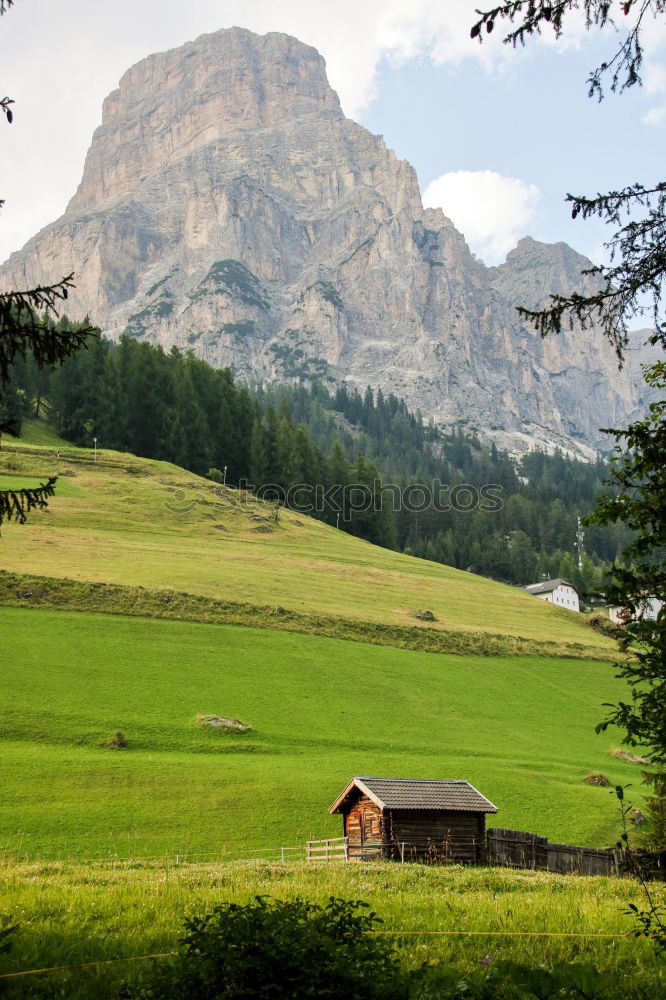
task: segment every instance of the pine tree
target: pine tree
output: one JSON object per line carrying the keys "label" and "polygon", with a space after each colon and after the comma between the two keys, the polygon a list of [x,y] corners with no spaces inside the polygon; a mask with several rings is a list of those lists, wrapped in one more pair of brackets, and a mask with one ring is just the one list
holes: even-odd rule
{"label": "pine tree", "polygon": [[259,489],[269,483],[268,476],[268,463],[266,441],[266,432],[259,417],[255,417],[253,423],[250,442],[249,463],[249,478],[255,489]]}

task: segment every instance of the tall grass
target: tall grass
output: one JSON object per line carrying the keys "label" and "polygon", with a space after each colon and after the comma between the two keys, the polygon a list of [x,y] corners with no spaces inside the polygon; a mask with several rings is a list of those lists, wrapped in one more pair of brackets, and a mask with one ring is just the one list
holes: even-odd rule
{"label": "tall grass", "polygon": [[[384,920],[384,931],[421,931],[425,934],[395,933],[395,945],[403,962],[411,968],[424,962],[443,962],[463,972],[476,966],[485,955],[522,962],[588,961],[617,976],[617,996],[659,997],[662,984],[658,964],[647,942],[627,937],[599,937],[599,933],[626,935],[632,926],[621,910],[639,897],[639,888],[630,880],[555,875],[488,868],[434,867],[387,863],[305,865],[256,862],[224,864],[175,864],[140,862],[127,865],[91,864],[34,864],[0,867],[0,912],[10,913],[20,926],[12,953],[2,959],[2,972],[173,951],[186,914],[203,913],[222,900],[247,901],[263,893],[280,899],[306,898],[322,902],[332,896],[367,900]],[[139,983],[150,965],[149,961],[78,969],[30,978],[30,989],[45,989],[44,996],[112,998],[123,980]],[[16,981],[10,988],[9,996],[40,995],[26,992],[26,982]],[[488,932],[488,936],[431,934],[436,931]]]}

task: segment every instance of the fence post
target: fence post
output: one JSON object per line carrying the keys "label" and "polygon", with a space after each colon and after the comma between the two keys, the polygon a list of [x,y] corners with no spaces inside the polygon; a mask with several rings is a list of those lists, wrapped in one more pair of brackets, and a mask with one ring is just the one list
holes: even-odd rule
{"label": "fence post", "polygon": [[401,863],[404,864],[404,855],[405,843],[404,841],[400,843]]}

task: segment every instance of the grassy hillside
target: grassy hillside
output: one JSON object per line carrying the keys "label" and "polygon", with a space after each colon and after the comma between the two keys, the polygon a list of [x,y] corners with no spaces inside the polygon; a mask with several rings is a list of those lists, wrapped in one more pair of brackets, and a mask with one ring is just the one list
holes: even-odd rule
{"label": "grassy hillside", "polygon": [[[533,831],[560,842],[607,846],[616,839],[618,820],[608,790],[583,783],[589,771],[604,771],[615,782],[637,781],[637,769],[608,755],[614,735],[593,733],[604,702],[623,694],[609,667],[597,662],[519,657],[498,658],[438,655],[265,630],[19,608],[1,608],[0,624],[5,662],[16,667],[6,672],[1,720],[4,789],[0,809],[0,843],[12,857],[83,857],[254,851],[301,844],[309,837],[339,835],[340,819],[328,817],[327,808],[353,773],[396,777],[469,779],[501,808],[495,824]],[[242,733],[213,730],[196,722],[197,715],[219,715],[242,720],[253,728]],[[123,731],[129,746],[121,751],[105,746],[117,730]]]}
{"label": "grassy hillside", "polygon": [[[12,954],[0,957],[0,971],[15,971],[174,951],[185,914],[208,912],[222,900],[249,901],[258,893],[286,899],[298,896],[322,902],[332,896],[367,900],[379,913],[404,965],[418,968],[424,961],[441,963],[463,976],[483,968],[478,962],[490,953],[497,962],[511,960],[532,964],[556,962],[593,963],[610,977],[602,994],[591,994],[610,1000],[627,997],[655,1000],[663,996],[663,967],[646,941],[624,936],[631,924],[622,911],[638,898],[635,884],[628,880],[580,878],[492,869],[429,868],[392,864],[311,866],[249,863],[231,865],[207,864],[169,866],[157,862],[131,866],[32,864],[0,869],[0,912],[12,912],[21,924]],[[4,980],[9,997],[40,996],[103,1000],[116,998],[122,981],[140,982],[151,973],[151,962],[123,962],[69,970],[22,980]],[[391,934],[404,930],[455,932],[449,934]],[[536,931],[556,936],[529,936]],[[655,886],[658,898],[665,893]]]}
{"label": "grassy hillside", "polygon": [[[271,509],[248,494],[221,488],[167,464],[148,461],[113,452],[99,452],[96,464],[90,451],[66,447],[41,446],[20,442],[3,446],[0,457],[0,485],[16,485],[47,474],[60,474],[57,492],[46,513],[32,513],[28,525],[6,525],[0,546],[0,569],[88,581],[167,588],[215,598],[394,625],[508,635],[572,646],[571,655],[582,655],[581,645],[593,655],[612,655],[613,644],[588,628],[584,616],[551,607],[519,590],[467,573],[379,548],[311,519],[283,512],[277,525],[273,523]],[[413,617],[416,609],[432,610],[437,620],[430,626]]]}
{"label": "grassy hillside", "polygon": [[[0,450],[0,487],[28,485],[35,477],[59,473],[57,495],[45,513],[32,512],[27,525],[4,525],[0,545],[0,625],[4,670],[0,718],[3,794],[0,798],[0,910],[21,925],[12,952],[0,959],[1,972],[171,951],[186,913],[202,912],[223,899],[247,900],[259,893],[324,900],[331,895],[368,899],[382,913],[388,930],[449,930],[615,934],[628,931],[622,908],[638,897],[632,882],[483,869],[469,870],[389,864],[308,866],[274,864],[282,846],[301,848],[309,837],[339,836],[341,823],[327,808],[352,775],[468,779],[500,807],[491,824],[537,832],[555,841],[606,847],[617,839],[618,817],[608,789],[584,783],[589,772],[603,772],[615,783],[638,785],[638,768],[610,755],[618,734],[594,734],[603,704],[626,693],[607,662],[615,648],[578,616],[486,579],[374,547],[308,518],[283,512],[276,524],[269,506],[168,465],[110,452],[91,453],[42,436],[37,424],[30,439]],[[465,974],[486,955],[529,962],[590,961],[613,975],[613,996],[659,997],[659,974],[647,944],[630,938],[428,937],[396,936],[403,962],[442,961]],[[116,997],[122,980],[141,981],[148,963],[121,963],[8,981],[8,996]],[[242,732],[209,728],[200,716],[238,718],[251,727]],[[436,622],[415,618],[416,609],[431,610]],[[127,747],[113,747],[116,731],[123,731]]]}

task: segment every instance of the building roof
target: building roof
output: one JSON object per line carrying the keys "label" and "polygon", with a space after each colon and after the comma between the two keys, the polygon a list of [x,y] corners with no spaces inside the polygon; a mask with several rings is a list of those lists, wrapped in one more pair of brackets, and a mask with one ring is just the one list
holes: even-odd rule
{"label": "building roof", "polygon": [[580,593],[575,586],[568,581],[558,578],[557,579],[549,580],[527,586],[523,589],[531,594],[535,594],[548,593],[554,591],[559,585],[571,587],[578,595]]}
{"label": "building roof", "polygon": [[328,811],[332,814],[341,811],[341,806],[355,787],[383,809],[426,810],[440,810],[491,813],[497,812],[498,808],[468,782],[463,780],[415,780],[387,779],[372,777],[354,777]]}

